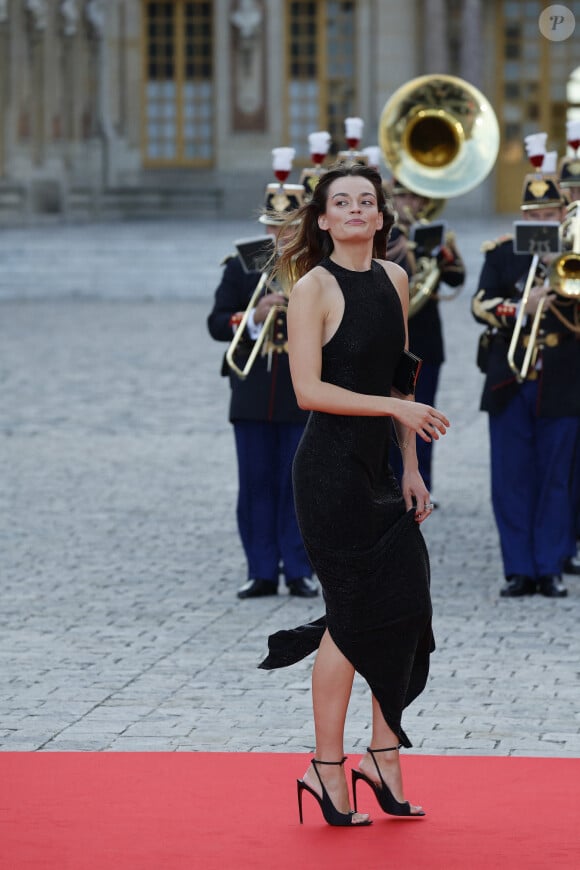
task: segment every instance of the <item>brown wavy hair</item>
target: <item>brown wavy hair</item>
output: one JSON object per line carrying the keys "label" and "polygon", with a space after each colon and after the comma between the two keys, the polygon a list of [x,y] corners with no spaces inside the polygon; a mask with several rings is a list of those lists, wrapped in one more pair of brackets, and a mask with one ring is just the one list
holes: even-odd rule
{"label": "brown wavy hair", "polygon": [[290,287],[301,277],[332,253],[334,246],[332,239],[328,231],[319,228],[318,217],[326,212],[329,189],[333,182],[340,178],[351,177],[364,177],[373,185],[376,194],[378,211],[383,214],[383,227],[374,234],[372,257],[385,260],[388,237],[395,218],[394,212],[386,196],[381,176],[377,170],[365,165],[340,163],[332,166],[321,177],[314,189],[311,199],[289,215],[280,232],[280,239],[284,239],[277,253],[277,259],[272,273],[284,287]]}

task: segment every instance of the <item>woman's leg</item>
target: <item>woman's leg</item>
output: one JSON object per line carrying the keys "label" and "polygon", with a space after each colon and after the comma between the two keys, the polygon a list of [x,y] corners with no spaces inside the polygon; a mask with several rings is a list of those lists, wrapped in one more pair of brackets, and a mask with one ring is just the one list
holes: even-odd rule
{"label": "woman's leg", "polygon": [[[400,802],[405,801],[398,749],[387,752],[380,752],[374,756],[383,778],[396,800]],[[374,750],[398,747],[400,740],[386,722],[382,713],[380,706],[373,695],[372,702],[372,734],[370,748]],[[380,785],[377,769],[371,756],[368,752],[360,761],[360,769],[371,779]],[[423,808],[411,804],[411,813],[415,814]]]}
{"label": "woman's leg", "polygon": [[323,636],[312,672],[312,686],[314,721],[316,744],[316,757],[322,760],[340,760],[344,754],[344,731],[346,716],[354,678],[354,668],[336,646],[327,630]]}
{"label": "woman's leg", "polygon": [[[320,761],[340,761],[344,756],[344,730],[346,717],[354,676],[354,668],[337,647],[326,630],[323,636],[316,658],[312,674],[312,689],[315,735],[316,743],[315,758]],[[350,802],[344,768],[337,766],[319,766],[317,770],[334,805],[339,812],[346,813],[350,811]],[[320,782],[311,764],[306,773],[304,779],[317,793],[321,794]],[[369,818],[366,814],[357,813],[353,818],[354,822]]]}

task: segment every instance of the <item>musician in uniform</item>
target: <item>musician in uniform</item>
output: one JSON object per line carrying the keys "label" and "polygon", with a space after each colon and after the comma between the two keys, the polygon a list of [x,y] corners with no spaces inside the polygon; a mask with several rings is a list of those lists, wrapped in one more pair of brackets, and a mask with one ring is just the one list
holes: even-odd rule
{"label": "musician in uniform", "polygon": [[[512,236],[484,245],[485,257],[476,292],[471,300],[474,319],[488,328],[480,344],[479,365],[486,374],[480,408],[489,414],[492,504],[498,530],[506,584],[499,594],[504,597],[518,597],[536,593],[557,598],[568,595],[560,574],[568,552],[572,521],[571,467],[580,429],[580,341],[558,315],[574,316],[568,301],[564,304],[549,287],[549,263],[555,255],[540,258],[524,311],[519,340],[514,348],[514,366],[521,367],[535,313],[540,303],[543,309],[536,345],[538,353],[521,383],[507,360],[533,255],[515,254]],[[565,203],[554,176],[531,175],[525,178],[521,207],[524,220],[562,221]]]}
{"label": "musician in uniform", "polygon": [[[564,573],[580,575],[580,438],[576,452],[574,478],[574,489],[575,495],[574,504],[575,526],[574,530],[575,540],[571,553],[564,563]],[[576,156],[563,156],[559,165],[559,186],[569,203],[580,201],[580,158]]]}
{"label": "musician in uniform", "polygon": [[[416,387],[415,401],[435,406],[440,370],[445,358],[443,330],[436,290],[442,282],[453,288],[461,287],[465,279],[465,267],[456,246],[454,233],[447,231],[443,246],[432,252],[432,267],[439,270],[439,276],[433,292],[426,302],[413,314],[411,305],[408,324],[409,338],[409,350],[422,359],[423,363]],[[396,179],[389,185],[385,185],[392,199],[397,219],[391,231],[387,251],[387,258],[399,264],[406,270],[411,283],[416,270],[417,251],[410,237],[411,227],[420,221],[425,221],[427,215],[437,207],[437,201],[417,194],[405,187]],[[433,441],[428,443],[417,438],[417,452],[420,473],[429,491],[433,489],[432,459]],[[402,472],[402,464],[399,450],[395,449],[391,451],[391,463],[394,471],[400,482]]]}
{"label": "musician in uniform", "polygon": [[[259,353],[244,380],[232,371],[224,359],[222,374],[229,375],[231,391],[229,418],[234,430],[238,470],[237,520],[240,537],[247,561],[247,580],[237,592],[239,598],[253,598],[277,594],[280,572],[284,577],[290,596],[313,597],[318,593],[296,520],[291,475],[293,457],[309,414],[298,407],[291,381],[286,344],[285,312],[279,310],[275,321],[276,349],[266,356]],[[246,272],[239,255],[231,255],[224,260],[225,266],[207,322],[210,335],[216,340],[230,343],[251,300],[261,275],[259,271]],[[269,184],[266,190],[265,206],[259,220],[275,238],[287,213],[300,205],[298,185]],[[286,305],[286,297],[280,292],[264,292],[251,312],[237,354],[242,370],[271,307]]]}

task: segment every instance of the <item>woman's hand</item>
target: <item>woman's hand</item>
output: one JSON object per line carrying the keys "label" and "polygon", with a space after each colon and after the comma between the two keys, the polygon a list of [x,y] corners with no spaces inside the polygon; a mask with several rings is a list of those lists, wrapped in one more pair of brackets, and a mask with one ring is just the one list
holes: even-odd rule
{"label": "woman's hand", "polygon": [[445,435],[450,423],[443,413],[430,406],[402,399],[397,401],[397,408],[393,416],[403,424],[415,432],[426,442],[439,439],[440,435]]}
{"label": "woman's hand", "polygon": [[432,512],[433,506],[430,500],[430,495],[418,470],[414,469],[409,471],[404,470],[401,483],[403,496],[405,501],[406,509],[409,510],[415,507],[415,519],[417,523],[422,523]]}

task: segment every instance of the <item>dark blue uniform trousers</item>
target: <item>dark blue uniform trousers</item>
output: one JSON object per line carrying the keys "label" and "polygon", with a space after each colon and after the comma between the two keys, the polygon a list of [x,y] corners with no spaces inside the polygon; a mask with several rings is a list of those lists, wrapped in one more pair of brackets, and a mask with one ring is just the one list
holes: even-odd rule
{"label": "dark blue uniform trousers", "polygon": [[281,565],[286,582],[313,575],[297,524],[292,487],[292,463],[297,446],[304,430],[304,424],[281,423],[254,421],[236,421],[234,427],[238,462],[239,486],[237,509],[238,528],[248,564],[248,579],[261,579],[277,584]]}
{"label": "dark blue uniform trousers", "polygon": [[[573,482],[574,501],[575,527],[574,529],[576,541],[580,543],[580,429],[579,431],[575,451],[575,461],[574,466],[575,468]],[[575,542],[570,555],[575,555],[576,551],[576,542]]]}
{"label": "dark blue uniform trousers", "polygon": [[533,578],[560,573],[565,559],[569,554],[574,532],[573,489],[573,466],[574,450],[580,428],[580,417],[538,417],[536,413],[538,381],[528,381],[523,384],[503,412],[489,417],[491,460],[492,503],[499,534],[505,575],[520,574]]}

